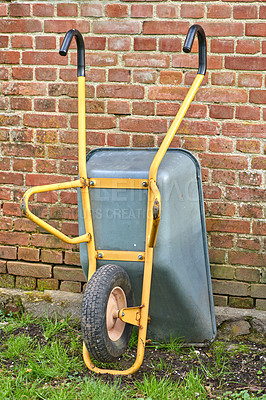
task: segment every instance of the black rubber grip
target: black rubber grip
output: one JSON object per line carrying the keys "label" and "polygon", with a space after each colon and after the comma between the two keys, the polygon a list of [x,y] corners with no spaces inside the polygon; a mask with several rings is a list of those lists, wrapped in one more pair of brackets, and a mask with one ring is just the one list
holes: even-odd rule
{"label": "black rubber grip", "polygon": [[59,51],[60,56],[66,56],[70,46],[73,37],[74,35],[76,40],[77,46],[77,75],[80,76],[85,76],[85,49],[83,37],[79,31],[75,29],[70,29],[66,34],[64,38],[63,42]]}
{"label": "black rubber grip", "polygon": [[183,48],[183,52],[189,53],[191,50],[194,40],[196,33],[197,33],[199,45],[199,63],[198,74],[200,74],[205,75],[207,67],[207,53],[206,38],[205,33],[203,29],[200,25],[195,24],[190,27],[187,34]]}

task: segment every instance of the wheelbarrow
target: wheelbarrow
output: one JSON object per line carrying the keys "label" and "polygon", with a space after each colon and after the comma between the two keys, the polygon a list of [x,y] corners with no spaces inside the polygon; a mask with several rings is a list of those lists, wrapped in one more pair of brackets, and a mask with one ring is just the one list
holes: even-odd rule
{"label": "wheelbarrow", "polygon": [[[135,373],[142,364],[147,337],[157,341],[164,341],[177,337],[189,344],[203,345],[212,342],[216,335],[216,328],[206,234],[200,167],[195,157],[185,149],[169,149],[170,144],[205,75],[207,62],[205,33],[201,26],[195,24],[189,28],[183,49],[186,53],[190,52],[196,33],[199,45],[199,66],[197,74],[159,149],[103,148],[92,150],[86,157],[85,108],[85,54],[83,38],[79,31],[74,29],[67,32],[59,52],[64,57],[74,36],[77,44],[78,97],[78,150],[79,178],[74,181],[30,188],[24,195],[21,204],[23,214],[49,232],[67,243],[80,245],[80,257],[83,270],[88,282],[83,297],[81,322],[83,337],[83,357],[88,368],[94,372],[125,375]],[[35,193],[72,188],[78,188],[79,237],[70,238],[36,216],[28,208],[29,197]],[[114,370],[95,366],[94,361],[107,363],[115,360],[126,351],[134,325],[138,330],[137,354],[134,364],[126,370]]]}

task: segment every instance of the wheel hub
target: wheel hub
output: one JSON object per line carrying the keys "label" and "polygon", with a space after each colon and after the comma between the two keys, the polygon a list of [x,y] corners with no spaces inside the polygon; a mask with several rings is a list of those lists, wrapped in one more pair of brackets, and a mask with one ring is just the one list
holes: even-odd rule
{"label": "wheel hub", "polygon": [[127,307],[127,303],[126,296],[122,288],[116,286],[111,292],[108,301],[106,311],[106,320],[107,330],[109,338],[113,341],[117,341],[122,335],[125,327],[125,322],[121,321],[118,316],[119,310],[123,308]]}

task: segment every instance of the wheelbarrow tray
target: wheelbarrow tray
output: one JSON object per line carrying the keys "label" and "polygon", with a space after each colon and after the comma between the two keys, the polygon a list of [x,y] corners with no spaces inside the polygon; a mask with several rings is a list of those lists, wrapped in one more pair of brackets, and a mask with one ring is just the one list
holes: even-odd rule
{"label": "wheelbarrow tray", "polygon": [[[181,338],[185,343],[203,345],[213,341],[216,335],[216,326],[211,283],[200,169],[197,159],[189,152],[182,149],[169,149],[163,159],[158,169],[157,184],[161,194],[161,217],[154,254],[149,313],[150,321],[148,328],[148,338],[158,341],[165,341],[171,338]],[[103,188],[90,189],[90,196],[95,243],[97,249],[145,252],[145,240],[147,205],[147,190],[137,189],[123,189],[115,187],[111,189]],[[148,179],[150,165],[158,149],[99,148],[90,152],[86,157],[87,176],[95,178],[113,178]],[[135,303],[140,305],[144,263],[132,261],[115,261],[97,260],[97,267],[106,264],[114,264],[122,266],[127,272],[130,278],[135,298]],[[80,243],[80,259],[84,273],[87,279],[89,264],[87,243]],[[78,190],[79,235],[85,234],[85,228],[81,195]]]}

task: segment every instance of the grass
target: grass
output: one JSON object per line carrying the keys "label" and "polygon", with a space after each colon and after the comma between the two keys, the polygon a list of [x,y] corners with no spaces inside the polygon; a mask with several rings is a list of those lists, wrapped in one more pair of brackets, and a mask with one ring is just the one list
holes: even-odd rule
{"label": "grass", "polygon": [[[111,378],[102,377],[88,372],[82,360],[82,339],[79,326],[66,319],[62,320],[43,318],[34,318],[27,314],[17,317],[0,313],[0,400],[86,400],[123,400],[127,399],[150,400],[206,400],[212,398],[224,400],[239,399],[244,400],[255,399],[266,400],[260,392],[252,395],[247,390],[233,391],[224,391],[220,397],[213,397],[212,387],[205,384],[207,379],[216,379],[220,381],[230,373],[229,357],[227,353],[223,342],[215,342],[210,349],[209,359],[204,363],[197,350],[193,349],[183,349],[181,340],[172,340],[168,343],[154,343],[149,341],[147,345],[153,352],[162,354],[167,353],[166,357],[151,357],[149,364],[149,371],[139,377]],[[190,359],[191,368],[178,378],[175,374],[177,372],[175,363],[170,360],[180,360],[185,363]],[[245,345],[234,348],[233,355],[251,350]],[[135,350],[138,335],[134,332],[130,344],[130,352]],[[263,367],[256,372],[261,375],[265,372]]]}

